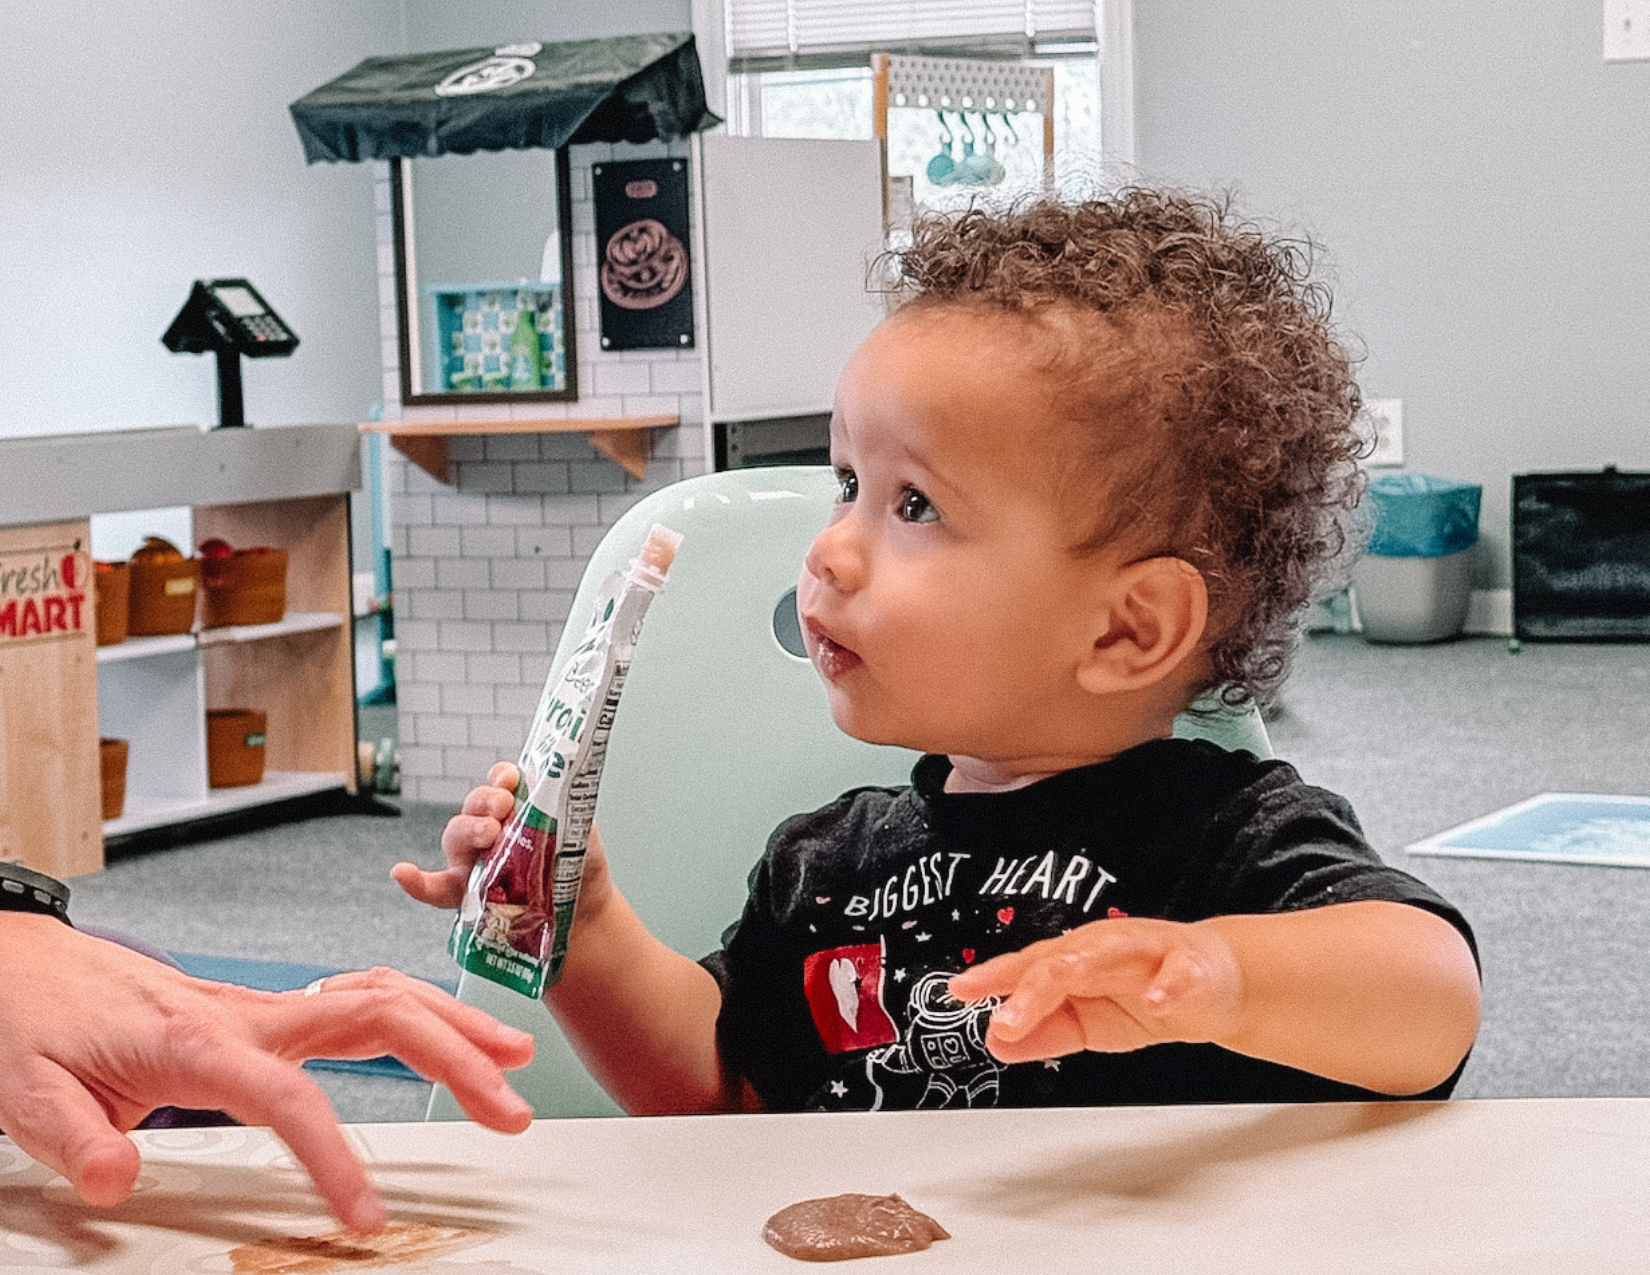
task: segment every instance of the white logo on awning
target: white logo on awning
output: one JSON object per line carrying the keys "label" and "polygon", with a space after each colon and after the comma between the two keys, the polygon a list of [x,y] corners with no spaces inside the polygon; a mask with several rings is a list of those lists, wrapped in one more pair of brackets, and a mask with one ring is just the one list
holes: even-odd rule
{"label": "white logo on awning", "polygon": [[528,78],[534,74],[536,67],[530,56],[539,52],[542,46],[536,43],[503,46],[491,57],[452,72],[434,88],[437,96],[457,96],[478,94],[508,87]]}

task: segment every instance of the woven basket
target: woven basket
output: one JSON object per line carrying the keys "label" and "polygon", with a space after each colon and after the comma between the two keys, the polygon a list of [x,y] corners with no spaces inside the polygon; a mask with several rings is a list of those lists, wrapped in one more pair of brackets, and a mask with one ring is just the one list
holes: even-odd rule
{"label": "woven basket", "polygon": [[203,625],[208,628],[230,625],[250,625],[275,623],[285,615],[288,554],[282,549],[247,549],[220,557],[204,557],[201,561],[201,582],[204,590],[203,607]]}
{"label": "woven basket", "polygon": [[129,633],[135,636],[184,634],[191,629],[195,618],[200,564],[197,559],[140,551],[130,561]]}
{"label": "woven basket", "polygon": [[103,646],[118,644],[124,641],[128,634],[130,597],[130,568],[126,562],[97,562],[94,567],[96,622],[96,645]]}
{"label": "woven basket", "polygon": [[208,710],[207,717],[208,780],[210,788],[254,785],[262,781],[265,767],[266,714],[261,711],[242,709]]}
{"label": "woven basket", "polygon": [[101,818],[106,821],[119,818],[124,810],[129,743],[125,739],[100,738]]}

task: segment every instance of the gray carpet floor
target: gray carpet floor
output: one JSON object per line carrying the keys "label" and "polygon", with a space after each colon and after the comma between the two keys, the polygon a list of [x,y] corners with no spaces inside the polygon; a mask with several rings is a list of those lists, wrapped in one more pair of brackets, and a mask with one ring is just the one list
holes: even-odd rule
{"label": "gray carpet floor", "polygon": [[[1277,753],[1295,763],[1307,780],[1349,796],[1378,850],[1454,899],[1476,926],[1487,986],[1484,1028],[1458,1093],[1472,1096],[1650,1095],[1650,870],[1407,856],[1406,844],[1545,790],[1650,794],[1650,646],[1528,645],[1515,656],[1500,639],[1469,639],[1422,647],[1374,646],[1353,635],[1310,637],[1270,726]],[[341,813],[239,829],[214,839],[121,855],[104,872],[73,881],[75,916],[82,922],[124,930],[166,949],[347,967],[387,964],[421,976],[449,980],[454,972],[444,948],[450,917],[409,902],[389,878],[388,867],[401,857],[436,863],[445,808],[406,802],[380,813]],[[343,1119],[360,1122],[422,1119],[429,1086],[386,1078],[317,1072]]]}

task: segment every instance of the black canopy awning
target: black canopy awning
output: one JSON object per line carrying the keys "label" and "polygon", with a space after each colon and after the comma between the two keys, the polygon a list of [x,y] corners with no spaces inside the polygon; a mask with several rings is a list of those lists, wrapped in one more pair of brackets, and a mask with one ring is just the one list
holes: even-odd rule
{"label": "black canopy awning", "polygon": [[525,148],[557,148],[570,143],[675,139],[720,122],[707,109],[700,67],[692,34],[666,33],[558,43],[528,43],[368,59],[289,106],[308,160],[354,161]]}

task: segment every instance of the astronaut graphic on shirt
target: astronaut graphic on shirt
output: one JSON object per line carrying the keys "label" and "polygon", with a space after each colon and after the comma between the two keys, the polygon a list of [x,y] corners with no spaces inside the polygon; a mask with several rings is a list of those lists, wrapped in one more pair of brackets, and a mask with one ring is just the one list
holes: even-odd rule
{"label": "astronaut graphic on shirt", "polygon": [[[996,1105],[1003,1066],[985,1048],[986,1027],[996,999],[969,1005],[953,999],[946,986],[956,971],[935,970],[923,975],[911,989],[905,1037],[897,1043],[874,1050],[866,1057],[866,1077],[877,1092],[870,1108],[940,1108]],[[915,1083],[922,1087],[913,1101],[908,1096]]]}

